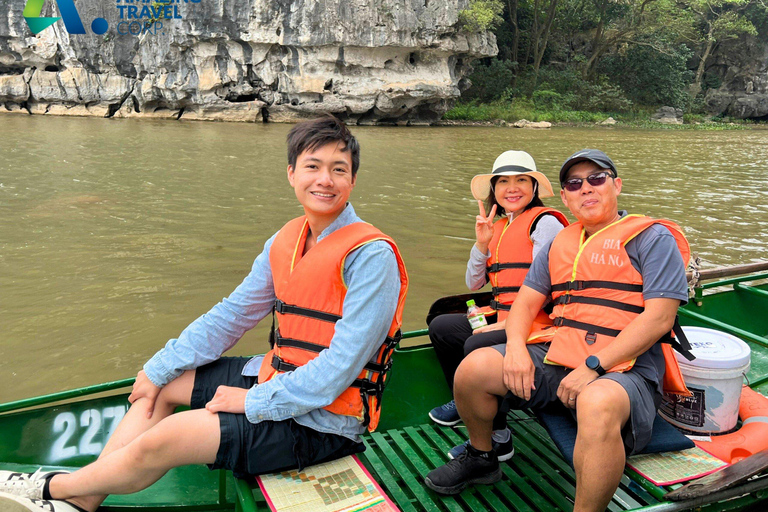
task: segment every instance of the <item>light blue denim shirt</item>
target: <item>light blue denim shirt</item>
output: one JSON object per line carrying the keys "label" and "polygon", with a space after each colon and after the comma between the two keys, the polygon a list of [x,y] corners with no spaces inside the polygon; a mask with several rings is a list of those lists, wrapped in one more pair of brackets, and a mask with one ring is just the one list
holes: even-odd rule
{"label": "light blue denim shirt", "polygon": [[[366,428],[355,418],[334,414],[324,409],[352,383],[367,362],[373,358],[386,336],[397,306],[400,286],[400,280],[396,256],[387,242],[377,241],[365,245],[351,253],[345,261],[344,278],[348,288],[343,307],[343,318],[337,322],[330,347],[319,354],[316,358],[292,372],[281,374],[265,383],[254,386],[247,393],[245,411],[248,420],[255,423],[270,419],[276,421],[292,418],[298,423],[322,432],[338,434],[357,441]],[[263,252],[257,257],[248,276],[230,295],[188,326],[177,339],[172,339],[144,365],[145,374],[156,386],[164,386],[182,373],[216,360],[262,319],[270,314],[275,297],[269,258],[274,235],[265,243]],[[349,203],[338,218],[319,235],[318,244],[329,234],[347,225],[361,221]],[[257,375],[263,356],[255,356],[244,368],[243,375]]]}

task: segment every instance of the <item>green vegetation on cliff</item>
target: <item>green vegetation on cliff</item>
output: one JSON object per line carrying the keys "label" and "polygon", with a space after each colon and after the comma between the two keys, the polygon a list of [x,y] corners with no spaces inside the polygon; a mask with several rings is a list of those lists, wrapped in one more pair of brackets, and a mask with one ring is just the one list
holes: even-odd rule
{"label": "green vegetation on cliff", "polygon": [[642,122],[660,106],[670,106],[683,110],[688,120],[705,120],[704,95],[708,88],[719,88],[724,67],[710,66],[713,54],[720,43],[747,35],[768,37],[768,4],[762,0],[565,0],[470,0],[469,6],[460,16],[465,31],[489,29],[496,34],[499,51],[497,56],[476,62],[469,78],[472,85],[464,92],[460,103],[445,115],[445,119],[463,120],[524,119],[557,122],[599,122],[609,116],[628,122]]}

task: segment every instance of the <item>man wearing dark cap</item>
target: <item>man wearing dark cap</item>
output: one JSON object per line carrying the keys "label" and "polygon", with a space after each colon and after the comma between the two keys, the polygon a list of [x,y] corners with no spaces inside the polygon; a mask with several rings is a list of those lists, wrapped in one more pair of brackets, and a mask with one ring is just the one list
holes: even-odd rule
{"label": "man wearing dark cap", "polygon": [[[573,458],[576,475],[575,511],[604,511],[620,481],[627,455],[640,452],[650,440],[653,421],[664,389],[686,393],[673,353],[659,341],[669,341],[679,304],[687,302],[685,267],[689,254],[688,244],[676,224],[618,210],[617,199],[623,187],[614,163],[602,150],[586,149],[569,156],[560,171],[561,199],[578,221],[561,231],[549,246],[542,249],[534,261],[510,313],[506,326],[507,344],[477,350],[464,360],[456,372],[454,392],[459,413],[468,429],[471,444],[465,454],[428,473],[425,484],[439,493],[454,494],[473,483],[491,483],[501,479],[501,469],[491,445],[492,420],[498,409],[500,396],[514,409],[538,408],[559,402],[577,419],[578,431]],[[553,306],[554,327],[530,333],[535,314],[550,300]]]}

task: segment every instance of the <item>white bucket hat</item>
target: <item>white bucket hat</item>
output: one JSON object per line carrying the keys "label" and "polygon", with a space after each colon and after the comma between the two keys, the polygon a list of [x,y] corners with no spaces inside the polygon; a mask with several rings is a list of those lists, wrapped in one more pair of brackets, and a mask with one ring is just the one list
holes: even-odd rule
{"label": "white bucket hat", "polygon": [[510,150],[505,152],[498,156],[493,165],[492,173],[486,174],[481,174],[474,176],[471,182],[471,190],[474,198],[483,201],[487,199],[491,190],[490,181],[495,176],[528,175],[537,181],[538,185],[538,193],[540,198],[551,197],[554,193],[550,182],[544,174],[537,171],[535,161],[527,152]]}

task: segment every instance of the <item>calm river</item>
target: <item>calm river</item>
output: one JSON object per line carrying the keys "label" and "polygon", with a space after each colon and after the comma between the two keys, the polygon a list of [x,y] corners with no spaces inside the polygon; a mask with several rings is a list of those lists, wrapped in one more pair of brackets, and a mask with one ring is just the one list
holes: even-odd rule
{"label": "calm river", "polygon": [[[134,376],[145,360],[192,321],[236,287],[249,270],[265,240],[291,218],[301,213],[286,179],[285,137],[290,125],[237,124],[15,116],[0,116],[0,402]],[[468,189],[472,175],[489,170],[497,154],[508,149],[524,149],[533,155],[540,169],[552,179],[566,156],[583,147],[599,147],[613,156],[625,185],[619,206],[634,212],[669,218],[683,225],[693,247],[708,267],[761,260],[768,240],[768,131],[687,131],[592,128],[556,128],[544,132],[504,128],[354,128],[362,147],[360,176],[352,198],[358,214],[397,239],[411,277],[404,329],[421,329],[430,303],[440,296],[464,292],[464,267],[474,237],[473,224],[477,209]],[[241,355],[266,350],[266,325],[249,333],[231,353]],[[547,203],[562,209],[558,197]]]}

